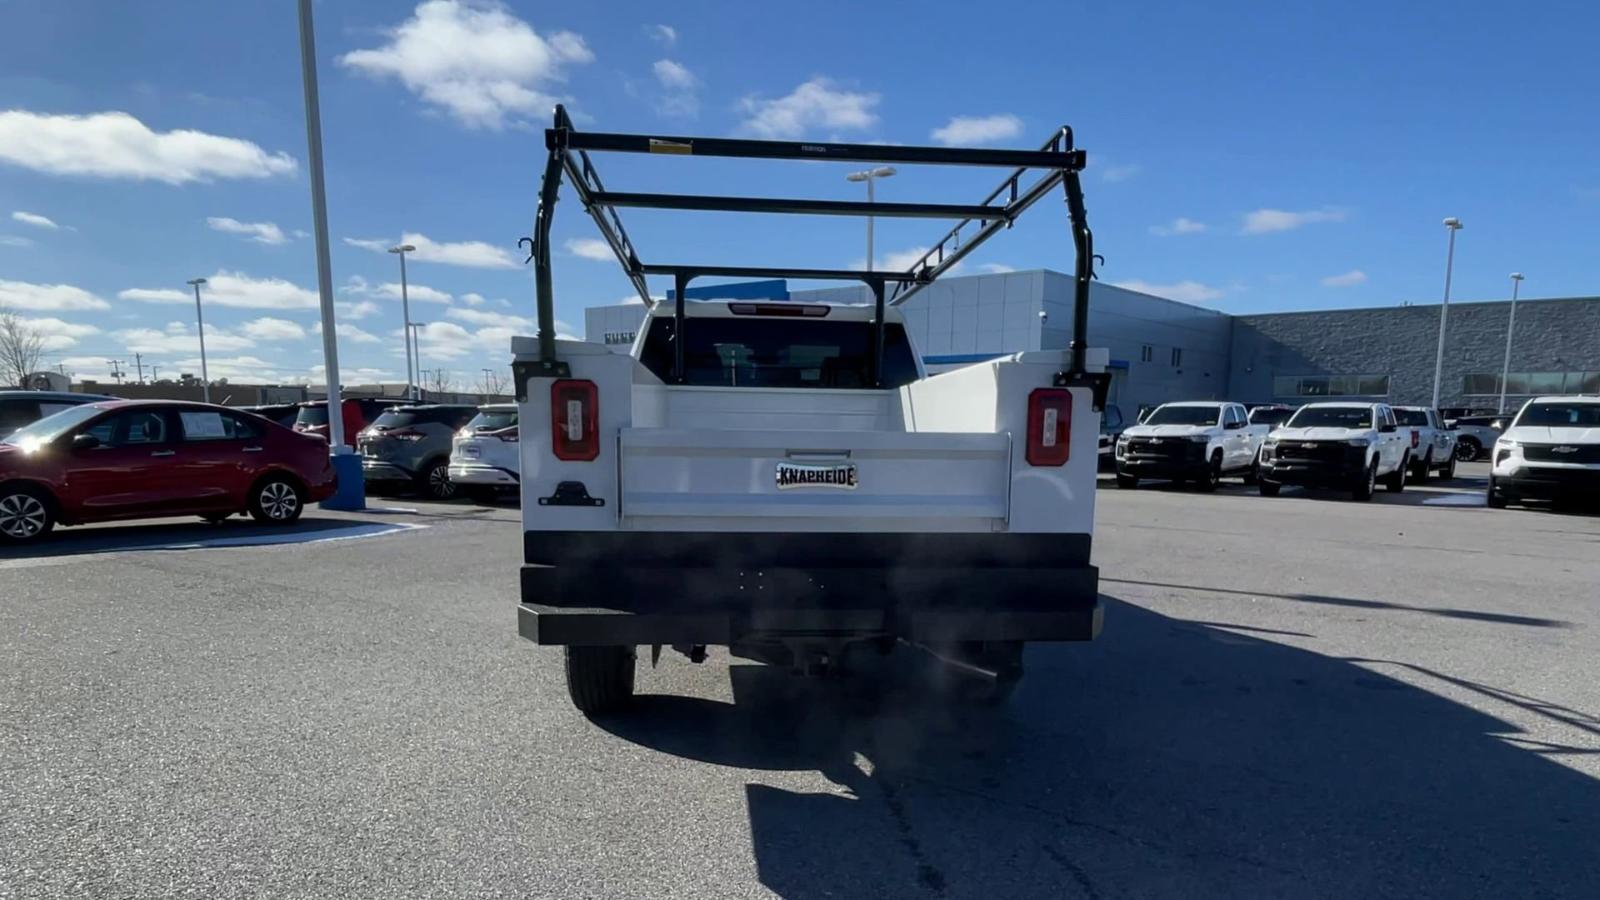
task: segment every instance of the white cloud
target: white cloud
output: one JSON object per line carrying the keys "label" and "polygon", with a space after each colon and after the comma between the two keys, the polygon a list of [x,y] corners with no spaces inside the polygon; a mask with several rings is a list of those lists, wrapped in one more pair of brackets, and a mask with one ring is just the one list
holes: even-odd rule
{"label": "white cloud", "polygon": [[[201,290],[204,305],[249,309],[317,309],[320,304],[317,293],[280,278],[254,278],[243,273],[220,270],[208,278]],[[149,303],[172,304],[193,302],[193,293],[173,289],[131,288],[118,293],[120,299]]]}
{"label": "white cloud", "polygon": [[63,358],[57,361],[68,370],[74,374],[87,370],[109,370],[111,362],[110,357],[98,356],[73,356]]}
{"label": "white cloud", "polygon": [[446,310],[446,316],[471,324],[516,329],[523,333],[530,333],[537,326],[533,319],[516,315],[483,310],[458,308]]}
{"label": "white cloud", "polygon": [[[151,354],[199,353],[199,341],[193,328],[183,323],[172,322],[163,330],[145,327],[120,330],[112,333],[114,337],[123,342],[127,351]],[[207,327],[205,332],[206,348],[208,352],[226,353],[253,348],[256,342],[247,337],[216,327]]]}
{"label": "white cloud", "polygon": [[154,180],[176,185],[225,178],[264,178],[295,173],[297,162],[284,152],[270,153],[250,141],[187,130],[156,132],[125,112],[108,112],[82,116],[40,114],[24,110],[0,111],[0,160],[47,174]]}
{"label": "white cloud", "polygon": [[880,101],[879,94],[855,92],[839,89],[830,78],[816,77],[796,87],[790,94],[777,99],[743,98],[739,107],[748,117],[740,124],[740,131],[761,138],[778,139],[797,138],[817,128],[859,130],[871,128],[878,121],[874,109]]}
{"label": "white cloud", "polygon": [[661,24],[650,26],[650,34],[653,39],[667,46],[674,46],[677,42],[678,38],[678,34],[675,28],[669,25]]}
{"label": "white cloud", "polygon": [[[452,302],[452,295],[429,286],[420,284],[408,283],[405,292],[406,298],[411,302],[422,302],[442,304],[448,304]],[[400,283],[385,283],[373,290],[373,295],[381,298],[399,300],[402,296]]]}
{"label": "white cloud", "polygon": [[[516,269],[518,264],[508,251],[495,245],[480,241],[448,242],[436,242],[424,235],[417,233],[404,233],[398,243],[412,245],[417,249],[407,255],[411,261],[436,263],[466,267],[502,269]],[[373,239],[344,238],[346,244],[377,252],[385,252],[397,242],[381,238]]]}
{"label": "white cloud", "polygon": [[99,328],[92,325],[69,322],[53,317],[20,319],[23,325],[39,333],[43,340],[43,351],[52,352],[64,350],[76,345],[79,339],[102,333]]}
{"label": "white cloud", "polygon": [[1153,283],[1137,279],[1113,282],[1115,286],[1142,293],[1177,301],[1189,303],[1202,303],[1218,299],[1224,295],[1224,291],[1195,281],[1189,280],[1166,284]]}
{"label": "white cloud", "polygon": [[[357,343],[381,343],[381,338],[353,324],[340,321],[337,325],[337,333],[340,339],[346,340]],[[320,320],[315,325],[313,330],[316,335],[320,336],[323,332]],[[398,342],[400,331],[396,330],[394,336]]]}
{"label": "white cloud", "polygon": [[572,255],[591,260],[604,261],[613,259],[614,255],[609,245],[604,240],[596,238],[581,238],[577,239],[568,239],[565,243],[565,247]]}
{"label": "white cloud", "polygon": [[1016,271],[1014,267],[1006,264],[996,263],[986,263],[977,267],[983,272],[989,274],[1002,274]]}
{"label": "white cloud", "polygon": [[1099,171],[1100,178],[1104,181],[1114,183],[1125,181],[1142,172],[1142,166],[1135,164],[1117,164],[1103,167]]}
{"label": "white cloud", "polygon": [[1242,233],[1248,235],[1256,235],[1294,230],[1308,224],[1330,222],[1343,222],[1347,217],[1347,211],[1334,207],[1324,207],[1320,209],[1295,212],[1266,208],[1253,211],[1245,215]]}
{"label": "white cloud", "polygon": [[547,112],[558,99],[547,91],[562,80],[567,65],[587,63],[594,58],[581,37],[569,32],[555,32],[544,38],[499,3],[456,0],[428,0],[417,5],[412,17],[388,32],[388,42],[381,47],[354,51],[339,57],[339,63],[376,78],[395,77],[423,101],[446,112],[467,127],[497,130]]}
{"label": "white cloud", "polygon": [[110,304],[101,298],[78,287],[62,284],[38,284],[18,281],[0,280],[0,309],[43,311],[103,310],[110,309]]}
{"label": "white cloud", "polygon": [[380,311],[379,304],[366,300],[352,302],[340,301],[335,302],[335,309],[337,316],[353,320],[364,319]]}
{"label": "white cloud", "polygon": [[958,116],[951,118],[945,126],[933,130],[930,135],[933,140],[947,146],[968,146],[988,143],[1014,138],[1021,133],[1023,124],[1020,118],[1011,114],[997,114],[988,116]]}
{"label": "white cloud", "polygon": [[244,222],[228,217],[208,217],[206,221],[211,229],[221,232],[248,236],[250,240],[269,245],[280,245],[286,243],[288,239],[276,224],[269,222],[252,223]]}
{"label": "white cloud", "polygon": [[1164,225],[1151,226],[1149,230],[1151,234],[1159,236],[1174,236],[1200,233],[1206,231],[1207,227],[1204,223],[1184,217],[1179,217]]}
{"label": "white cloud", "polygon": [[659,59],[653,65],[654,75],[663,87],[679,89],[693,89],[698,83],[698,79],[683,65],[670,59]]}
{"label": "white cloud", "polygon": [[9,235],[0,235],[0,245],[16,247],[28,247],[33,246],[34,242],[32,239],[23,236]]}
{"label": "white cloud", "polygon": [[290,320],[270,317],[262,317],[244,323],[240,329],[246,337],[259,341],[279,341],[302,340],[306,337],[306,332],[302,325]]}
{"label": "white cloud", "polygon": [[[879,256],[874,267],[875,271],[894,272],[903,272],[908,270],[927,254],[929,247],[913,247]],[[851,267],[855,269],[865,269],[866,265],[865,257],[853,259]],[[946,274],[961,270],[962,265],[958,264],[948,270]],[[928,262],[929,269],[936,263],[931,258]]]}
{"label": "white cloud", "polygon": [[485,298],[479,294],[471,292],[461,295],[460,299],[468,306],[474,307],[481,306],[486,302]]}
{"label": "white cloud", "polygon": [[48,230],[58,230],[63,227],[44,215],[19,210],[12,212],[11,217],[13,221]]}
{"label": "white cloud", "polygon": [[1368,276],[1358,268],[1341,274],[1322,278],[1320,282],[1323,286],[1334,287],[1348,287],[1363,284],[1368,280]]}

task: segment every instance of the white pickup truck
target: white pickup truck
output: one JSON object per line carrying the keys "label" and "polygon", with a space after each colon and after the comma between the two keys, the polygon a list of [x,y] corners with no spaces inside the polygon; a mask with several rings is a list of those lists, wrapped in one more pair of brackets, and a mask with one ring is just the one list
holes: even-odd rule
{"label": "white pickup truck", "polygon": [[[1083,334],[1092,251],[1076,174],[1084,161],[1065,130],[1041,152],[650,137],[578,132],[558,107],[533,244],[541,328],[538,338],[514,337],[524,538],[519,633],[536,644],[564,646],[569,694],[579,710],[592,714],[620,708],[633,694],[637,647],[671,647],[700,663],[708,645],[728,646],[738,655],[807,672],[831,669],[855,649],[916,644],[992,685],[997,699],[1019,678],[1024,641],[1090,641],[1101,629],[1097,569],[1090,563],[1101,408],[1108,388],[1107,353],[1075,340],[1071,350],[1022,352],[928,377],[895,305],[885,301],[886,280],[908,289],[928,282],[1044,193],[1009,181],[987,199],[1017,198],[977,210],[995,226],[940,244],[907,273],[655,266],[639,263],[586,155],[599,150],[909,163],[960,162],[1045,169],[1046,185],[1065,185],[1079,258],[1078,335]],[[597,344],[555,339],[549,277],[549,218],[565,173],[630,275],[673,274],[676,299],[650,303],[629,356]],[[854,279],[867,283],[870,305],[822,305],[783,300],[686,300],[687,281],[703,275]],[[670,208],[870,214],[865,204],[815,201],[627,195]],[[889,210],[926,216],[932,208],[900,203]]]}
{"label": "white pickup truck", "polygon": [[1258,451],[1272,426],[1250,424],[1246,407],[1234,402],[1199,401],[1166,403],[1151,411],[1141,424],[1125,429],[1116,444],[1117,485],[1123,488],[1135,488],[1141,479],[1158,478],[1192,482],[1204,491],[1214,491],[1223,476],[1240,475],[1248,485],[1256,480]]}
{"label": "white pickup truck", "polygon": [[1283,484],[1349,489],[1357,501],[1370,501],[1380,478],[1390,492],[1404,491],[1413,442],[1409,429],[1401,430],[1389,405],[1324,402],[1304,405],[1282,426],[1275,430],[1262,445],[1258,487],[1262,496],[1277,496]]}
{"label": "white pickup truck", "polygon": [[1455,478],[1457,435],[1444,424],[1436,409],[1419,406],[1397,406],[1392,408],[1401,431],[1410,430],[1412,468],[1410,480],[1422,483],[1435,471],[1445,480]]}

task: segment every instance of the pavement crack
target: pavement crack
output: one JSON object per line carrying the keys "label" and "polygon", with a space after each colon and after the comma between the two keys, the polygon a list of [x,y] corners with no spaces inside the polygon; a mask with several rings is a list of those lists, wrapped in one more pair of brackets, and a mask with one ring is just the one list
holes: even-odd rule
{"label": "pavement crack", "polygon": [[1048,856],[1066,870],[1085,895],[1092,900],[1100,900],[1101,894],[1088,874],[1081,866],[1074,862],[1058,849],[1049,845],[1043,845],[1042,849]]}

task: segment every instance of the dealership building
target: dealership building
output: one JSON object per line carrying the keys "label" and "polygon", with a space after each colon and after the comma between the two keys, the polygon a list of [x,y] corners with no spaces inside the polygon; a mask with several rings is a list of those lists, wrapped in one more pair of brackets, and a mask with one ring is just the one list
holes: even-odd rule
{"label": "dealership building", "polygon": [[[1142,407],[1172,400],[1210,399],[1297,404],[1334,398],[1423,406],[1431,400],[1440,311],[1439,304],[1300,312],[1234,315],[1095,282],[1090,289],[1089,345],[1109,348],[1113,375],[1111,400],[1129,414]],[[913,338],[932,371],[1026,350],[1065,349],[1072,335],[1072,277],[1049,269],[944,278],[924,288],[901,307]],[[1507,383],[1508,407],[1539,393],[1600,393],[1600,297],[1518,301]],[[1493,409],[1498,403],[1510,302],[1453,302],[1449,308],[1440,406]],[[782,281],[692,289],[689,296],[753,299],[756,295],[795,302],[870,303],[866,286],[789,291]],[[637,303],[586,309],[586,338],[626,352],[640,326],[644,308]]]}

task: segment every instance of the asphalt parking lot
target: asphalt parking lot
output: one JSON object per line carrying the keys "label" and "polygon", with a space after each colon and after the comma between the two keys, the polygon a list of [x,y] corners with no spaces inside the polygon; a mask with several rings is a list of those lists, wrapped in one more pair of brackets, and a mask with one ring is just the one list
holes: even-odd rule
{"label": "asphalt parking lot", "polygon": [[1458,481],[1381,494],[1370,504],[1289,490],[1270,500],[1232,481],[1212,496],[1161,487],[1100,490],[1095,553],[1107,606],[1105,633],[1096,644],[1031,648],[1025,682],[1003,711],[972,710],[945,701],[940,670],[909,654],[842,682],[806,682],[717,654],[698,667],[671,653],[642,677],[635,715],[592,724],[568,705],[559,656],[516,637],[517,509],[387,499],[363,514],[312,513],[289,535],[236,520],[219,527],[176,522],[68,529],[28,556],[0,548],[0,897],[1130,897],[1593,897],[1600,880],[1600,638],[1600,515],[1481,508],[1482,463]]}

